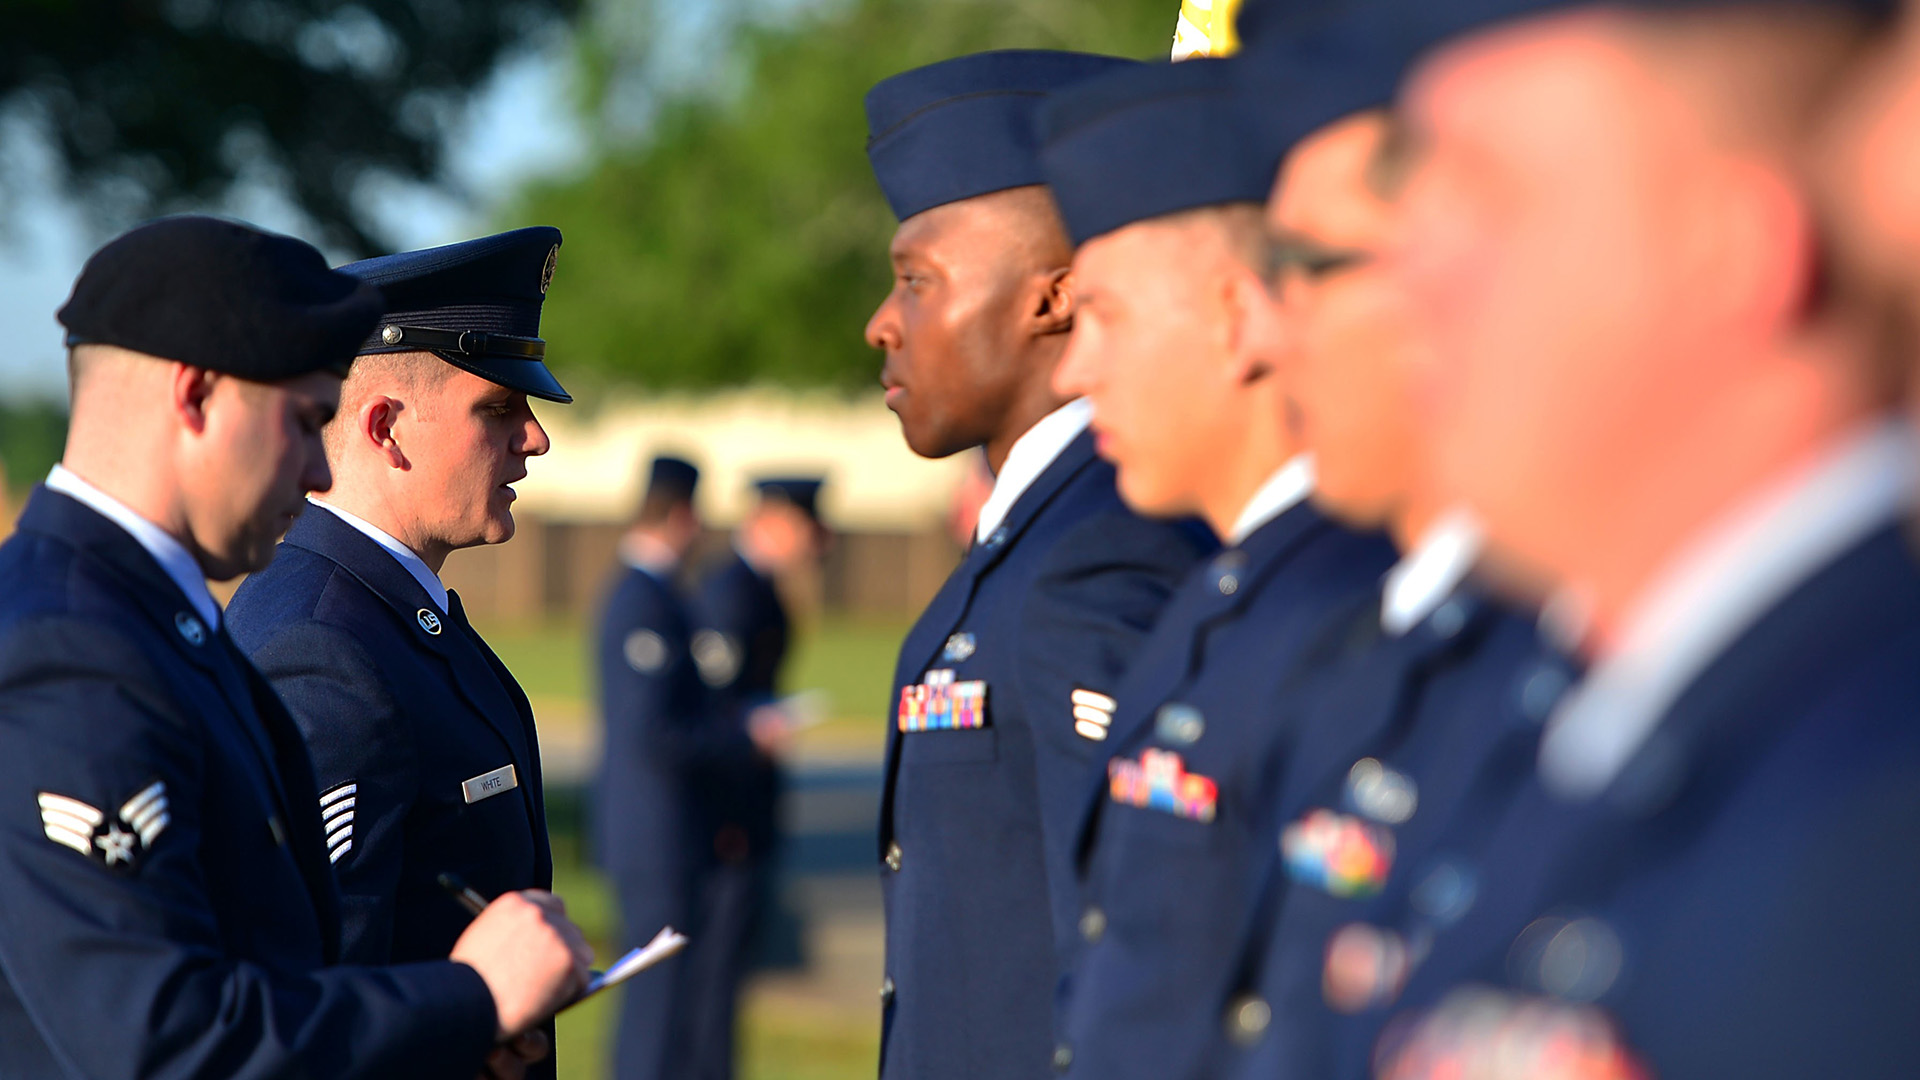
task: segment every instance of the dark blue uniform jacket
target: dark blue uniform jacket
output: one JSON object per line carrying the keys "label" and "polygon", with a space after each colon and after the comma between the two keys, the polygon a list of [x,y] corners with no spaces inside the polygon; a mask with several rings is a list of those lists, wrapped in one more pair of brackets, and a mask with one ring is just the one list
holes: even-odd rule
{"label": "dark blue uniform jacket", "polygon": [[[315,507],[299,517],[270,567],[246,580],[227,611],[235,639],[274,685],[306,739],[327,811],[348,797],[355,806],[327,816],[330,851],[343,896],[343,954],[349,961],[371,963],[445,957],[472,917],[437,884],[438,873],[453,871],[487,896],[520,889],[550,887],[552,878],[536,737],[530,706],[511,675],[467,624],[456,598],[442,619],[424,589],[391,554],[327,510]],[[516,785],[465,783],[510,768]]]}
{"label": "dark blue uniform jacket", "polygon": [[1115,694],[1120,706],[1109,745],[1115,771],[1167,769],[1169,783],[1187,775],[1204,779],[1210,804],[1137,803],[1151,794],[1130,779],[1100,775],[1085,799],[1078,845],[1086,901],[1077,926],[1058,929],[1063,941],[1086,942],[1063,984],[1073,1074],[1089,1077],[1192,1077],[1213,1043],[1257,864],[1249,852],[1271,813],[1265,780],[1293,730],[1286,689],[1303,648],[1327,618],[1360,595],[1373,595],[1394,554],[1382,536],[1349,532],[1304,503],[1285,511],[1186,579]]}
{"label": "dark blue uniform jacket", "polygon": [[[744,736],[749,711],[776,699],[779,674],[789,647],[791,623],[774,584],[735,551],[731,552],[703,578],[694,613],[699,624],[694,637],[695,658],[701,674],[713,691],[715,739]],[[778,844],[777,815],[782,779],[776,764],[761,754],[745,753],[713,758],[704,768],[711,778],[705,786],[713,803],[708,812],[716,816],[725,834],[718,839],[727,862],[766,858]]]}
{"label": "dark blue uniform jacket", "polygon": [[338,913],[308,760],[297,733],[272,691],[220,631],[207,629],[160,566],[120,527],[69,497],[39,489],[0,556],[0,870],[0,1077],[442,1077],[471,1080],[491,1045],[497,1019],[486,986],[472,968],[444,961],[383,968],[331,967],[339,957]]}
{"label": "dark blue uniform jacket", "polygon": [[[1652,737],[1600,796],[1584,802],[1566,802],[1533,780],[1513,799],[1469,869],[1480,880],[1474,903],[1438,935],[1399,1003],[1411,1013],[1467,982],[1492,985],[1567,1007],[1591,1001],[1616,1028],[1624,1049],[1662,1079],[1704,1077],[1905,1076],[1920,1065],[1920,1033],[1911,1012],[1920,995],[1920,925],[1912,906],[1920,880],[1920,572],[1901,527],[1890,525],[1835,559],[1747,629],[1668,708]],[[1347,1071],[1359,1076],[1372,1046],[1351,1045]],[[1411,909],[1395,929],[1418,925]]]}
{"label": "dark blue uniform jacket", "polygon": [[896,717],[904,690],[936,683],[921,700],[952,694],[956,726],[905,732],[890,726],[879,838],[888,928],[881,1073],[900,1079],[1048,1076],[1056,960],[1051,911],[1072,904],[1071,839],[1100,743],[1075,733],[1071,696],[1080,687],[1108,695],[1174,588],[1211,544],[1194,525],[1146,521],[1126,511],[1115,490],[1113,469],[1095,458],[1091,436],[1083,432],[1014,503],[1002,525],[972,549],[919,619],[902,647],[889,714]]}
{"label": "dark blue uniform jacket", "polygon": [[[1303,729],[1300,744],[1275,790],[1275,827],[1262,844],[1267,874],[1244,947],[1243,967],[1220,1028],[1227,1062],[1216,1071],[1238,1076],[1320,1078],[1330,1074],[1330,1029],[1340,1021],[1325,999],[1323,979],[1328,940],[1342,925],[1366,919],[1374,903],[1406,904],[1409,892],[1438,917],[1446,917],[1473,886],[1458,869],[1460,853],[1436,844],[1473,791],[1512,790],[1532,771],[1540,722],[1568,684],[1567,664],[1541,640],[1533,617],[1499,606],[1468,583],[1402,636],[1381,632],[1377,593],[1355,620],[1355,630]],[[1276,838],[1311,826],[1317,815],[1349,829],[1348,842],[1372,843],[1386,860],[1376,877],[1319,875],[1314,859],[1303,859],[1290,876]]]}

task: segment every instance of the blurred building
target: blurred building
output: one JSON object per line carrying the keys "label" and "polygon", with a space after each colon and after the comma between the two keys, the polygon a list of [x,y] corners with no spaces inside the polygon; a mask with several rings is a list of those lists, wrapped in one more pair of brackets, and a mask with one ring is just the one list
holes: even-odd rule
{"label": "blurred building", "polygon": [[516,538],[508,544],[455,552],[443,574],[469,612],[480,618],[561,618],[591,610],[614,562],[617,539],[639,500],[644,464],[654,453],[669,452],[694,460],[703,471],[698,503],[718,542],[750,505],[752,477],[777,473],[823,474],[822,513],[839,537],[816,579],[781,583],[797,612],[909,618],[933,596],[962,553],[948,526],[955,494],[975,464],[973,454],[931,462],[910,453],[879,393],[850,397],[832,394],[745,391],[709,396],[677,396],[584,406],[536,408],[553,439],[553,452],[530,462],[530,477],[516,485]]}

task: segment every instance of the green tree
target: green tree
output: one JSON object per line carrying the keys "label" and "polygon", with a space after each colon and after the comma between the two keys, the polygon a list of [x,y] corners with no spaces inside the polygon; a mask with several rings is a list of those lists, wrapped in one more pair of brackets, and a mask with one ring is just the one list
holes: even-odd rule
{"label": "green tree", "polygon": [[0,105],[41,117],[51,144],[103,227],[177,206],[214,202],[243,171],[263,163],[283,177],[289,194],[341,248],[377,250],[353,204],[360,182],[379,173],[432,181],[439,173],[447,126],[461,100],[493,70],[500,55],[575,13],[578,0],[2,0],[0,10]]}
{"label": "green tree", "polygon": [[874,384],[879,363],[860,337],[866,318],[891,283],[885,249],[895,223],[866,164],[863,94],[887,75],[940,59],[995,47],[1067,48],[1144,57],[1165,57],[1179,4],[1170,0],[846,0],[741,31],[738,77],[723,94],[703,88],[686,89],[661,103],[649,134],[637,145],[608,151],[586,176],[533,189],[515,206],[509,222],[557,224],[567,237],[543,323],[557,365],[571,384],[625,382],[653,388],[704,388],[752,382],[855,388]]}

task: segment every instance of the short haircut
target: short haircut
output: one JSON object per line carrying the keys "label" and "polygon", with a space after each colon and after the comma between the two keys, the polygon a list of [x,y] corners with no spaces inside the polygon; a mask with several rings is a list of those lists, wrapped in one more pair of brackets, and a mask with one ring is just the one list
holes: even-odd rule
{"label": "short haircut", "polygon": [[323,440],[329,458],[335,460],[344,447],[347,434],[353,427],[360,404],[376,389],[396,389],[415,400],[408,403],[417,407],[421,391],[433,389],[449,378],[454,370],[453,366],[429,351],[361,355],[355,359],[343,383],[339,407],[334,419],[323,430]]}

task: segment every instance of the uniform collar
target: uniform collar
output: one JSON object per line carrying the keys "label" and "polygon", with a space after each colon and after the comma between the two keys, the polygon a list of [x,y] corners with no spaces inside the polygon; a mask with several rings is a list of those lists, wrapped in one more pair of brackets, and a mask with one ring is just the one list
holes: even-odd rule
{"label": "uniform collar", "polygon": [[1571,798],[1590,798],[1602,792],[1654,732],[1661,719],[1683,692],[1744,633],[1797,587],[1911,506],[1916,475],[1914,434],[1905,424],[1887,421],[1856,432],[1730,514],[1681,551],[1631,606],[1616,650],[1596,660],[1584,682],[1567,696],[1548,722],[1540,750],[1540,773],[1550,787]]}
{"label": "uniform collar", "polygon": [[1415,545],[1386,575],[1382,594],[1380,622],[1383,632],[1396,638],[1404,635],[1430,616],[1459,588],[1477,560],[1482,547],[1482,533],[1475,518],[1463,510],[1454,510],[1434,521]]}
{"label": "uniform collar", "polygon": [[996,477],[994,487],[979,512],[974,534],[976,542],[982,541],[1001,525],[1016,501],[1046,469],[1089,425],[1093,413],[1091,401],[1080,397],[1062,406],[1038,421],[1015,441]]}
{"label": "uniform collar", "polygon": [[1314,461],[1311,453],[1301,453],[1288,460],[1258,489],[1243,508],[1226,539],[1228,546],[1239,546],[1255,531],[1311,495],[1315,481]]}
{"label": "uniform collar", "polygon": [[444,616],[449,610],[449,599],[446,587],[417,554],[385,531],[359,517],[331,504],[310,498],[310,504],[330,512],[342,521],[371,540],[393,557],[419,584]]}
{"label": "uniform collar", "polygon": [[124,529],[155,560],[184,595],[205,624],[214,629],[221,625],[221,610],[208,588],[204,572],[194,558],[177,539],[115,498],[57,463],[46,478],[45,487],[78,501]]}

